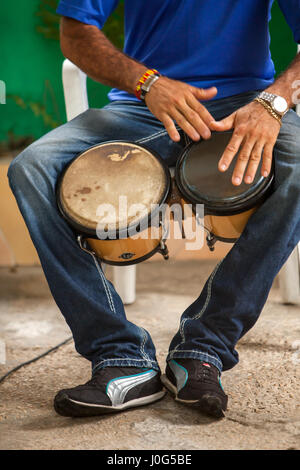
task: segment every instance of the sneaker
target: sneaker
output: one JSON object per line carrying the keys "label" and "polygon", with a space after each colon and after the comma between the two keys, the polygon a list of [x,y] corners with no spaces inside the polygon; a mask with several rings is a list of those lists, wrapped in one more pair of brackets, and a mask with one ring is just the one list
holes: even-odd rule
{"label": "sneaker", "polygon": [[85,384],[69,389],[65,389],[58,392],[54,400],[54,408],[57,413],[63,416],[79,417],[86,416],[92,416],[122,411],[126,409],[148,404],[156,401],[162,398],[166,393],[163,388],[160,379],[160,373],[152,369],[140,369],[132,367],[109,367],[98,370],[90,380]]}
{"label": "sneaker", "polygon": [[220,374],[217,368],[211,364],[197,360],[189,359],[179,359],[177,360],[171,360],[167,365],[166,370],[166,374],[161,377],[162,382],[175,398],[175,400],[184,404],[196,407],[206,414],[216,417],[223,417],[227,406],[228,398],[222,387],[220,379]]}

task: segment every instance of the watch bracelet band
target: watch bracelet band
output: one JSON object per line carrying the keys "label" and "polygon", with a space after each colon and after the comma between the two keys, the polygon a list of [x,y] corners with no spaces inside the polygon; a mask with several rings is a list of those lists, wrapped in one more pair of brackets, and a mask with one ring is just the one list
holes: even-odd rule
{"label": "watch bracelet band", "polygon": [[267,103],[268,105],[270,101],[271,103],[273,100],[277,95],[272,94],[265,91],[262,91],[258,96],[259,98],[264,100],[268,102]]}
{"label": "watch bracelet band", "polygon": [[263,105],[265,109],[269,112],[269,114],[277,120],[280,124],[280,125],[282,124],[282,120],[280,116],[276,113],[268,103],[261,98],[257,97],[253,100]]}

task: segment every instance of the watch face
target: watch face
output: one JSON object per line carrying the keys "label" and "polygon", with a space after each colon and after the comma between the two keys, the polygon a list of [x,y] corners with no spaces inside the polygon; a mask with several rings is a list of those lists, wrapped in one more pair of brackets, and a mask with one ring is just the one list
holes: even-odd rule
{"label": "watch face", "polygon": [[287,104],[286,100],[282,97],[276,97],[273,102],[273,106],[275,110],[276,111],[280,113],[284,113],[287,109]]}

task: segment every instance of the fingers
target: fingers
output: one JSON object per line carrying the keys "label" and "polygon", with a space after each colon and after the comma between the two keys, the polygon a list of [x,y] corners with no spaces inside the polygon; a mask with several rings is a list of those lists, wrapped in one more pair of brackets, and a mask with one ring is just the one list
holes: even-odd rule
{"label": "fingers", "polygon": [[174,120],[182,128],[191,139],[197,141],[201,138],[207,139],[211,137],[210,124],[213,120],[213,117],[199,101],[200,99],[205,100],[213,98],[217,94],[217,89],[213,87],[209,89],[199,89],[182,82],[170,79],[166,77],[162,77],[156,81],[147,95],[145,100],[148,107],[153,114],[164,124],[171,139],[175,141],[179,141],[179,134],[174,125]]}
{"label": "fingers", "polygon": [[276,120],[262,107],[258,107],[256,103],[252,102],[237,111],[221,121],[210,122],[210,128],[219,131],[224,131],[234,128],[233,133],[229,142],[219,162],[218,167],[220,171],[226,171],[229,167],[236,155],[238,155],[232,177],[232,183],[237,186],[241,184],[243,180],[246,184],[251,184],[254,179],[261,162],[261,175],[266,178],[270,173],[272,167],[273,153],[273,149],[277,139],[280,130],[280,126]]}
{"label": "fingers", "polygon": [[250,184],[253,182],[262,158],[263,160],[261,171],[262,176],[267,177],[271,171],[274,145],[273,143],[267,143],[261,139],[256,140],[255,137],[246,137],[242,134],[238,134],[234,133],[224,153],[219,162],[219,170],[226,171],[230,165],[235,156],[239,153],[233,173],[232,178],[232,184],[237,186],[241,184],[244,179],[245,184]]}
{"label": "fingers", "polygon": [[274,143],[267,143],[264,148],[263,151],[264,151],[263,156],[263,162],[262,166],[261,171],[262,176],[266,177],[270,174],[272,166],[273,154]]}
{"label": "fingers", "polygon": [[211,128],[212,128],[217,131],[224,131],[232,129],[234,126],[234,124],[236,117],[237,112],[235,112],[232,114],[220,121],[213,121],[211,124]]}
{"label": "fingers", "polygon": [[264,147],[264,142],[260,141],[257,141],[253,147],[249,161],[244,181],[248,184],[252,183],[256,174],[259,165],[261,160]]}
{"label": "fingers", "polygon": [[175,120],[178,125],[192,140],[197,141],[201,138],[208,139],[211,137],[211,132],[208,126],[205,122],[204,119],[209,122],[211,122],[213,118],[208,111],[206,113],[203,106],[198,103],[200,106],[197,111],[190,107],[186,102],[187,101],[182,100],[176,104],[176,108],[174,105],[167,113],[164,114],[165,118],[160,120],[165,124],[166,116],[168,116],[167,122],[168,124],[168,128],[166,128],[171,138],[171,134],[169,132],[172,128],[172,136],[175,127],[173,122],[173,127],[170,122]]}
{"label": "fingers", "polygon": [[217,93],[218,92],[216,87],[212,87],[207,89],[193,87],[193,92],[197,99],[200,100],[209,100],[215,97]]}
{"label": "fingers", "polygon": [[165,114],[161,117],[161,121],[166,129],[170,138],[174,141],[176,142],[180,141],[180,137],[179,133],[176,128],[174,123],[173,119],[166,114]]}
{"label": "fingers", "polygon": [[198,114],[207,126],[209,128],[211,128],[211,123],[215,122],[213,117],[210,113],[205,106],[203,106],[195,96],[191,94],[187,97],[186,98],[186,102],[188,106]]}
{"label": "fingers", "polygon": [[[203,111],[204,107],[199,103],[199,107],[194,104],[194,109],[186,102],[181,105],[181,107],[178,111],[183,114],[187,121],[192,125],[193,129],[197,132],[199,136],[205,139],[209,139],[211,136],[211,132],[208,126],[205,121],[205,120],[210,122],[213,118],[211,117],[209,112],[206,113]],[[176,122],[180,125],[178,121]]]}
{"label": "fingers", "polygon": [[261,158],[261,153],[253,150],[257,147],[257,145],[254,139],[248,139],[244,144],[241,149],[239,154],[237,160],[233,173],[232,178],[232,183],[235,185],[240,185],[243,180],[244,174],[248,165],[247,174],[245,177],[245,183],[251,183],[254,177]]}
{"label": "fingers", "polygon": [[167,113],[162,114],[159,118],[167,131],[169,136],[173,141],[178,142],[180,139],[180,135],[176,128],[174,120],[178,125],[192,140],[197,141],[202,137],[195,127],[196,126],[200,130],[202,134],[207,136],[206,131],[206,126],[201,121],[196,123],[195,126],[191,124],[181,112],[180,112],[175,108],[167,114]]}
{"label": "fingers", "polygon": [[[264,146],[264,142],[260,138],[259,140],[254,136],[247,136],[246,126],[241,124],[236,127],[234,132],[219,162],[219,170],[223,172],[227,170],[235,157],[238,153],[238,156],[232,176],[232,184],[237,186],[241,184],[244,178],[245,183],[249,184],[253,182],[255,175],[261,159]],[[268,152],[264,172],[270,171],[271,163],[270,157]]]}
{"label": "fingers", "polygon": [[252,140],[245,144],[242,148],[238,157],[236,165],[233,173],[232,182],[235,186],[241,184],[244,175],[244,182],[247,184],[251,184],[254,179],[261,161],[263,158],[261,170],[261,175],[266,178],[270,173],[272,166],[273,153],[274,143],[267,143],[262,140],[254,141]]}
{"label": "fingers", "polygon": [[[174,100],[174,104],[169,111],[169,116],[174,120],[176,120],[177,124],[183,129],[192,140],[198,140],[201,138],[208,139],[211,137],[210,124],[214,119],[212,115],[208,111],[191,92],[192,86],[184,96],[178,97]],[[214,90],[212,94],[214,94]]]}
{"label": "fingers", "polygon": [[[175,108],[172,112],[172,117],[177,123],[180,128],[192,139],[196,141],[200,139],[200,135],[198,131],[195,129],[194,122],[192,125],[181,112],[176,109]],[[204,127],[204,122],[203,125]]]}
{"label": "fingers", "polygon": [[236,129],[231,138],[220,160],[219,159],[219,164],[218,166],[220,171],[226,171],[230,165],[235,156],[238,152],[241,145],[244,139],[244,132],[240,131]]}

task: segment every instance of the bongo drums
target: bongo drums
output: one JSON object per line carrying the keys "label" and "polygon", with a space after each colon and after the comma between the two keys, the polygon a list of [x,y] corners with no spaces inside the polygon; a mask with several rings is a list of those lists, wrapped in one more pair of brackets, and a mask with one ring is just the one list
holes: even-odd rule
{"label": "bongo drums", "polygon": [[[57,194],[57,201],[60,212],[76,234],[81,247],[95,255],[106,263],[116,265],[127,265],[141,262],[159,251],[166,259],[168,256],[165,242],[166,234],[160,208],[169,199],[171,184],[170,174],[168,168],[160,157],[142,146],[131,142],[113,141],[100,144],[90,148],[77,156],[65,169],[58,183]],[[152,236],[153,220],[156,220],[156,236]]]}
{"label": "bongo drums", "polygon": [[196,204],[204,204],[204,227],[209,234],[207,238],[208,244],[212,250],[216,240],[227,242],[233,242],[237,240],[243,231],[248,220],[253,213],[269,194],[273,177],[272,172],[266,179],[260,175],[261,163],[258,169],[253,183],[248,185],[243,182],[240,186],[234,186],[231,181],[232,175],[238,155],[236,155],[228,170],[224,174],[218,170],[218,163],[232,135],[232,131],[213,133],[211,139],[190,144],[186,148],[177,162],[175,173],[176,183],[182,196],[183,202],[192,204],[195,213]]}

